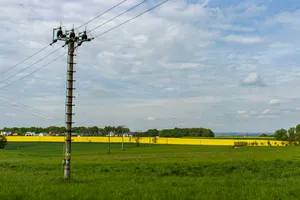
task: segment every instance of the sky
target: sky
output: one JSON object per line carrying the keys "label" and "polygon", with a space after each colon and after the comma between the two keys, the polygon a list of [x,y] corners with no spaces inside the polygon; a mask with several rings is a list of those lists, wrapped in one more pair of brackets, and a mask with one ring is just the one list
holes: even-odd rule
{"label": "sky", "polygon": [[[289,128],[299,123],[300,105],[300,61],[299,57],[300,45],[299,35],[300,31],[300,0],[247,0],[243,1],[233,0],[171,0],[156,9],[79,47],[76,51],[75,64],[75,89],[74,126],[115,126],[124,125],[135,131],[142,131],[151,128],[161,129],[179,127],[205,127],[217,132],[273,132],[279,128]],[[39,126],[44,127],[54,125],[65,126],[65,100],[67,59],[66,55],[54,62],[16,83],[4,88],[5,85],[19,79],[51,61],[67,51],[67,47],[63,48],[26,70],[24,69],[64,44],[60,41],[5,73],[1,73],[44,47],[52,42],[52,30],[62,24],[65,29],[76,28],[120,2],[122,0],[84,0],[53,0],[49,1],[33,0],[0,0],[0,31],[2,32],[0,40],[0,104],[1,110],[0,127],[27,126]],[[161,2],[157,0],[150,0],[135,9],[91,32],[90,37],[100,34]],[[129,0],[85,26],[88,31],[142,1],[140,0]],[[29,107],[36,109],[43,113],[43,118],[28,111]],[[86,29],[82,27],[77,32]]]}

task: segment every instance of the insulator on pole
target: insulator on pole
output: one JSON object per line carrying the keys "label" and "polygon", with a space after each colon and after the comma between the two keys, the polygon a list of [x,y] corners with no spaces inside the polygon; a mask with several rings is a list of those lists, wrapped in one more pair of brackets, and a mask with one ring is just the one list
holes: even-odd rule
{"label": "insulator on pole", "polygon": [[61,28],[60,26],[57,32],[57,38],[61,38],[63,36],[63,32]]}
{"label": "insulator on pole", "polygon": [[70,34],[70,38],[73,38],[74,39],[76,35],[75,34],[74,30],[73,28]]}
{"label": "insulator on pole", "polygon": [[87,40],[88,38],[86,32],[87,31],[84,31],[82,36],[81,39],[83,40]]}

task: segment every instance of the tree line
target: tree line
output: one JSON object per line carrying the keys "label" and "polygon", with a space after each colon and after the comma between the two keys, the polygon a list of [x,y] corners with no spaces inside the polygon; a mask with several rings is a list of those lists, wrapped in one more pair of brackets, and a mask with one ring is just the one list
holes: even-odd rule
{"label": "tree line", "polygon": [[215,136],[212,130],[205,128],[176,128],[172,129],[165,129],[158,131],[160,130],[154,129],[150,129],[144,132],[137,132],[136,134],[147,137],[152,137],[156,136],[165,137],[176,137],[174,138],[183,137],[213,137]]}
{"label": "tree line", "polygon": [[[212,130],[205,128],[176,128],[172,129],[166,129],[160,130],[154,129],[150,129],[144,132],[134,132],[132,136],[149,137],[156,137],[154,136],[166,137],[213,137],[215,136]],[[104,128],[100,128],[96,126],[88,127],[81,126],[79,127],[73,127],[72,130],[73,133],[83,133],[102,136],[106,135],[112,132],[116,135],[120,136],[124,133],[129,133],[130,129],[126,127],[126,128],[111,126],[105,126]],[[4,127],[1,131],[17,133],[19,135],[24,135],[28,132],[42,133],[46,133],[53,132],[57,134],[62,134],[66,132],[66,127],[51,126],[46,128],[38,127],[20,127],[22,128],[14,127],[12,128]]]}
{"label": "tree line", "polygon": [[[96,135],[106,135],[112,131],[113,132],[117,135],[121,135],[123,131],[123,133],[131,132],[129,128],[116,127],[112,126],[105,126],[104,128],[100,128],[96,126],[87,127],[81,126],[77,127],[72,127],[72,132],[75,133],[98,134]],[[46,128],[38,127],[20,127],[22,128],[15,127],[11,128],[5,127],[0,131],[9,132],[18,133],[18,135],[24,135],[28,132],[42,133],[46,133],[53,132],[58,134],[62,134],[66,132],[66,127],[62,126],[63,127],[55,126],[51,126]]]}
{"label": "tree line", "polygon": [[279,129],[275,131],[274,136],[276,140],[285,141],[289,141],[290,143],[295,142],[300,142],[300,125],[299,123],[296,127],[292,127],[287,130],[283,128]]}

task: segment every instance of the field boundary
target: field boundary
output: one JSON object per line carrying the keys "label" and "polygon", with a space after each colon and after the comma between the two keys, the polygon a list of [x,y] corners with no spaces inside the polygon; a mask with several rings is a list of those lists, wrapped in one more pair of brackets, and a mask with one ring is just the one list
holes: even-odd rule
{"label": "field boundary", "polygon": [[[194,145],[206,145],[229,146],[234,146],[234,143],[242,141],[248,143],[248,146],[286,146],[287,142],[278,141],[274,140],[250,140],[228,139],[196,139],[174,138],[163,138],[161,137],[159,138],[143,137],[139,139],[139,143],[144,144],[171,144]],[[10,142],[65,142],[65,136],[7,136],[7,141]],[[109,143],[109,137],[72,137],[72,142],[82,142],[103,143]],[[110,143],[122,143],[122,137],[110,137]],[[135,143],[136,141],[134,137],[124,137],[124,143]]]}

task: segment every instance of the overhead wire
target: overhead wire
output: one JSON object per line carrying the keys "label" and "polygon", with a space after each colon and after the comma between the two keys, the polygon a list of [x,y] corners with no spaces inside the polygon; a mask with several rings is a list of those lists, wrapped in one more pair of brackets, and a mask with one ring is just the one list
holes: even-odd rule
{"label": "overhead wire", "polygon": [[[58,51],[61,48],[59,48],[45,56],[34,63],[14,74],[8,77],[3,80],[0,81],[0,83],[2,83],[7,80],[28,69],[36,64],[41,61]],[[102,13],[98,15],[92,19],[80,26],[79,28],[87,24],[103,15],[120,5],[126,1],[128,0],[124,0]],[[20,62],[20,64],[37,54],[48,47],[48,45],[42,49],[26,59],[24,61]],[[29,75],[24,76],[24,78],[32,74],[42,68],[55,61],[56,59],[52,61],[44,66],[39,68],[32,73],[28,74]],[[0,87],[1,88],[5,88],[12,84],[9,84],[3,87]],[[17,81],[24,79],[22,78]],[[148,0],[144,0],[144,2],[146,1]],[[134,6],[137,7],[138,5]],[[63,55],[65,55],[64,53]],[[15,82],[17,82],[16,80]]]}
{"label": "overhead wire", "polygon": [[[60,58],[66,54],[67,53],[65,53],[51,61],[35,70],[32,72],[16,80],[1,87],[0,88],[3,89],[14,84],[31,75],[41,69],[47,66]],[[20,62],[5,70],[0,73],[0,76],[9,71],[10,70],[11,70],[28,60],[46,49],[52,45],[47,45],[41,49]],[[29,68],[43,60],[56,52],[60,49],[61,48],[59,48],[47,55],[40,59],[34,63],[14,74],[8,77],[1,81],[0,82],[1,83],[13,77]],[[89,23],[93,21],[103,15],[107,13],[118,6],[127,1],[128,0],[124,0],[104,12],[98,15],[92,19],[87,22],[83,24],[78,28],[80,28]],[[26,105],[22,103],[14,101],[15,103],[16,103],[23,106],[23,107],[28,108],[35,111],[35,112],[42,113],[42,115],[45,115],[45,113],[41,112],[41,111],[34,108]],[[11,102],[14,100],[12,100],[4,96],[1,97],[8,100]]]}
{"label": "overhead wire", "polygon": [[[113,27],[93,37],[95,38],[99,37],[123,25],[139,17],[149,12],[169,1],[170,0],[166,0],[162,2],[153,7],[152,7],[149,9],[137,15],[136,16],[129,19],[116,26]],[[95,30],[94,28],[93,30]]]}
{"label": "overhead wire", "polygon": [[91,22],[107,13],[120,5],[126,2],[128,0],[124,0],[120,2],[114,6],[102,13],[93,18],[80,26],[77,28],[79,29],[84,26]]}
{"label": "overhead wire", "polygon": [[0,81],[0,83],[4,83],[2,82],[6,81],[11,78],[19,74],[27,69],[28,69],[32,67],[36,64],[48,57],[53,54],[60,50],[62,47],[59,48],[53,51],[37,61],[33,63],[25,68],[24,68],[18,72]]}
{"label": "overhead wire", "polygon": [[[66,54],[65,52],[64,54],[63,54],[52,60],[46,64],[40,67],[28,74],[16,80],[1,87],[0,88],[1,89],[3,89],[20,81],[36,72],[41,69],[45,67],[54,62]],[[39,110],[24,104],[16,101],[14,100],[12,100],[4,96],[1,96],[1,97],[6,99],[10,101],[14,101],[15,103],[27,108],[28,108],[35,111],[37,113],[41,113],[42,117],[43,115],[47,115],[47,119],[49,119],[49,117],[53,119],[54,118],[56,117],[50,116]],[[29,109],[28,111],[30,112]]]}
{"label": "overhead wire", "polygon": [[[23,110],[21,106],[17,105],[18,103],[15,101],[14,100],[10,101],[6,101],[2,99],[0,99],[1,101],[6,103],[10,105],[13,105],[14,102],[16,105],[12,106],[14,109],[22,112],[26,112],[36,116],[45,118],[49,119],[49,116],[44,116],[46,115],[41,114],[38,112],[33,111],[28,109],[23,108]],[[25,105],[23,104],[22,104],[20,105]],[[3,103],[2,105],[4,106]]]}
{"label": "overhead wire", "polygon": [[[29,56],[23,60],[16,64],[11,67],[10,67],[5,70],[1,72],[0,73],[0,77],[3,74],[16,67],[33,57],[46,49],[52,45],[50,44],[51,45],[47,45],[33,54]],[[102,13],[98,15],[92,19],[86,22],[80,26],[79,25],[78,29],[100,17],[105,14],[122,4],[126,2],[128,0],[124,0],[120,2],[114,6]]]}
{"label": "overhead wire", "polygon": [[30,73],[10,83],[1,87],[0,88],[0,89],[5,88],[20,81],[29,76],[33,74],[43,68],[54,62],[63,56],[67,54],[68,53],[64,53],[62,54],[49,62],[47,64],[43,65],[40,67],[36,69]]}
{"label": "overhead wire", "polygon": [[132,10],[141,5],[147,1],[149,0],[145,0],[136,5],[123,12],[116,16],[97,26],[92,29],[88,31],[88,33],[94,31],[94,30],[99,28],[108,23],[119,17]]}
{"label": "overhead wire", "polygon": [[50,45],[48,45],[44,47],[30,56],[20,62],[5,70],[0,73],[0,76],[10,70],[18,66],[31,58],[41,52],[48,48]]}
{"label": "overhead wire", "polygon": [[[99,37],[123,25],[137,18],[154,9],[160,6],[169,1],[170,0],[166,0],[149,9],[125,21],[118,25],[103,32],[99,34],[94,37],[95,38]],[[44,65],[40,67],[28,74],[4,86],[0,87],[1,88],[5,88],[20,81],[36,72],[41,69],[47,66],[60,58],[66,54],[68,53],[65,53]],[[146,2],[148,0],[144,0],[144,1],[127,10],[113,18],[102,24],[92,29],[90,32],[93,31],[98,28],[109,22],[126,13],[142,4]],[[5,79],[1,81],[0,82],[1,83],[6,80],[22,72],[36,64],[44,59],[49,56],[58,51],[61,48],[59,48],[44,57],[36,62],[30,65],[24,69],[20,71],[16,74]],[[29,57],[25,60],[21,62],[20,63],[20,64],[24,62],[35,55],[47,48],[46,47],[37,52],[33,55]],[[122,2],[115,6],[104,13],[104,14],[121,4]],[[86,23],[89,23],[99,17],[95,17],[95,18],[91,20],[88,22]],[[24,103],[23,106],[26,106]],[[98,15],[101,16],[101,15],[102,14]],[[81,28],[83,26],[82,24]]]}
{"label": "overhead wire", "polygon": [[[143,12],[138,15],[127,20],[116,26],[101,33],[94,37],[95,38],[99,37],[121,26],[133,20],[150,11],[160,6],[170,0],[165,0],[165,1],[160,3],[153,7]],[[61,57],[67,53],[65,53],[60,56],[39,68],[28,74],[13,82],[1,87],[0,88],[5,88],[23,79],[28,76],[45,67],[55,61]],[[40,59],[34,63],[23,69],[17,73],[1,81],[0,82],[1,83],[24,71],[29,68],[48,57],[56,52],[62,48],[61,46],[60,48],[59,48]],[[146,2],[148,0],[145,0],[140,3],[134,6],[106,22],[107,23],[126,13],[142,4]],[[92,29],[91,31],[93,31],[103,25],[103,24],[100,25]]]}
{"label": "overhead wire", "polygon": [[47,116],[49,115],[47,114],[42,111],[32,107],[24,104],[25,103],[21,103],[15,100],[2,96],[1,97],[9,101],[10,102],[15,102],[13,103],[18,104],[24,107],[29,111],[35,112],[37,113],[41,113],[39,114],[43,115],[48,118],[52,118],[51,116]]}

